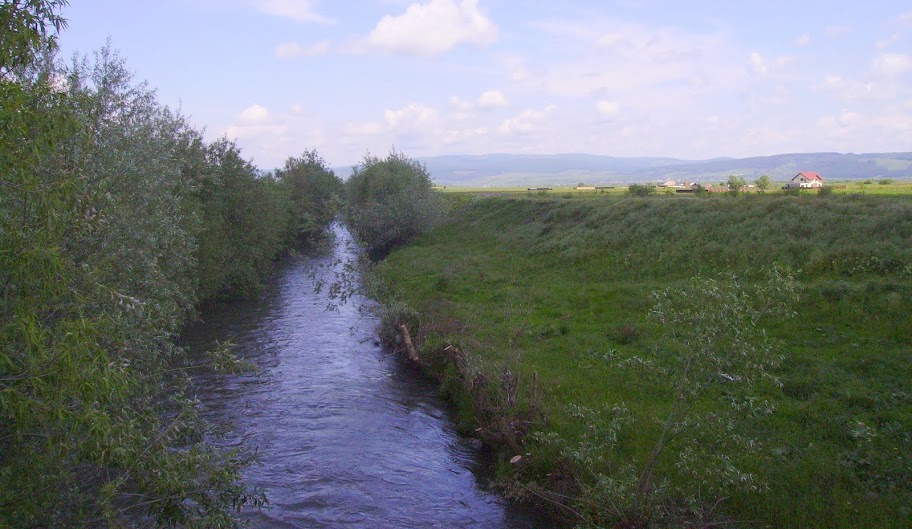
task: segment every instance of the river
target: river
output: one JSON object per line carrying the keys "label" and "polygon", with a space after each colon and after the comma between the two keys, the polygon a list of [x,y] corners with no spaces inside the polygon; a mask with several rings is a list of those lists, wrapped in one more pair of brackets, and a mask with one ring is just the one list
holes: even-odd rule
{"label": "river", "polygon": [[233,340],[239,355],[260,365],[259,374],[228,376],[203,375],[196,380],[205,417],[229,426],[228,443],[243,442],[258,449],[259,463],[246,470],[243,480],[266,493],[269,503],[265,508],[242,513],[252,528],[335,528],[339,527],[404,528],[542,528],[548,524],[496,494],[488,485],[490,461],[477,443],[458,434],[434,387],[411,366],[376,343],[374,317],[358,310],[366,301],[357,297],[331,311],[327,288],[315,291],[316,282],[331,282],[344,263],[358,252],[344,227],[333,226],[336,243],[332,251],[321,257],[293,257],[281,262],[262,296],[258,300],[220,304],[205,311],[202,321],[190,327],[182,338],[196,356],[211,348],[216,341]]}

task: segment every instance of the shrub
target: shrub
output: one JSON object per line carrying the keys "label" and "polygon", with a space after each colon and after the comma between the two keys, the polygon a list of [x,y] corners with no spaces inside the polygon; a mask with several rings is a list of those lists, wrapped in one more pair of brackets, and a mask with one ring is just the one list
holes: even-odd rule
{"label": "shrub", "polygon": [[656,194],[656,187],[651,185],[643,184],[631,184],[628,188],[627,193],[628,195],[637,196],[647,196]]}
{"label": "shrub", "polygon": [[303,240],[312,239],[320,234],[337,213],[340,205],[342,189],[342,182],[327,165],[315,150],[305,151],[299,158],[291,157],[286,160],[284,168],[276,170],[276,178],[285,186],[290,200],[291,214],[294,224],[292,228],[293,236]]}
{"label": "shrub", "polygon": [[737,196],[746,184],[744,178],[736,175],[731,175],[728,179],[726,183],[729,193],[733,196]]}
{"label": "shrub", "polygon": [[359,166],[355,167],[345,186],[347,203],[346,216],[350,226],[371,257],[375,259],[383,258],[395,247],[408,242],[431,228],[443,218],[447,208],[439,193],[434,188],[425,166],[419,162],[393,150],[384,160],[368,154]]}

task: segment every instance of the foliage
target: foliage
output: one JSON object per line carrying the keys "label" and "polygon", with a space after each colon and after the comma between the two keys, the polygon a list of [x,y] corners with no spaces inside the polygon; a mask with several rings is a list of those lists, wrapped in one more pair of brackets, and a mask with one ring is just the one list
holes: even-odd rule
{"label": "foliage", "polygon": [[200,221],[197,256],[199,294],[202,299],[229,296],[250,296],[258,292],[262,278],[270,269],[274,258],[287,242],[291,223],[289,199],[277,182],[269,178],[260,178],[254,166],[243,157],[235,144],[223,138],[204,148],[202,168],[189,176],[196,184],[192,199]]}
{"label": "foliage", "polygon": [[770,187],[771,183],[771,178],[767,175],[762,175],[756,179],[755,183],[758,189],[761,193],[766,191]]}
{"label": "foliage", "polygon": [[[587,407],[572,406],[571,415],[585,420],[587,428],[575,444],[553,432],[536,437],[575,463],[587,476],[577,476],[580,487],[588,487],[586,502],[596,500],[614,506],[616,519],[637,519],[647,525],[667,521],[669,500],[683,498],[692,512],[699,512],[701,495],[720,498],[738,489],[754,492],[765,489],[754,474],[739,467],[738,461],[761,454],[761,441],[745,432],[745,425],[772,414],[773,404],[760,396],[762,385],[781,385],[772,372],[781,358],[760,322],[764,319],[788,316],[797,297],[797,284],[788,273],[774,267],[762,281],[749,284],[734,276],[706,279],[696,278],[683,287],[667,288],[653,293],[655,304],[650,313],[667,336],[663,343],[673,350],[654,358],[626,357],[616,352],[604,358],[611,369],[624,372],[631,380],[646,378],[653,384],[667,389],[670,397],[665,418],[649,452],[640,458],[617,461],[610,458],[630,428],[641,431],[645,427],[628,410],[629,403],[611,404],[608,420]],[[673,444],[680,446],[669,476],[658,479],[655,471]],[[708,408],[705,403],[715,401],[720,404]],[[592,521],[602,519],[600,513]]]}
{"label": "foliage", "polygon": [[[650,314],[669,336],[666,342],[674,350],[672,366],[658,370],[660,377],[673,385],[671,408],[662,427],[662,431],[642,469],[637,486],[638,495],[653,492],[653,474],[657,461],[672,440],[689,434],[692,438],[686,453],[687,461],[678,463],[690,473],[690,484],[698,483],[704,492],[723,495],[730,486],[752,484],[753,476],[734,467],[731,462],[733,451],[720,449],[726,444],[736,440],[741,454],[755,449],[759,443],[738,433],[738,420],[755,418],[772,412],[772,406],[754,395],[755,387],[764,382],[780,385],[772,370],[778,366],[780,358],[761,323],[762,318],[782,319],[793,315],[792,308],[797,301],[798,287],[792,275],[774,266],[764,279],[747,285],[735,275],[716,279],[697,279],[686,288],[667,288],[653,294],[657,301]],[[727,405],[702,415],[694,409],[698,402],[713,393]]]}
{"label": "foliage", "polygon": [[656,194],[656,187],[652,185],[644,184],[631,184],[627,190],[627,194],[633,196],[637,196],[642,197]]}
{"label": "foliage", "polygon": [[56,34],[66,27],[66,21],[58,12],[68,4],[68,0],[17,0],[3,2],[0,6],[0,79],[5,78],[10,71],[27,66],[34,60],[36,53],[42,50],[52,50],[56,48]]}
{"label": "foliage", "polygon": [[407,243],[439,222],[446,215],[446,204],[434,188],[426,168],[420,162],[394,150],[384,160],[368,154],[353,171],[345,186],[347,203],[346,217],[352,229],[372,257],[381,258],[396,246]]}
{"label": "foliage", "polygon": [[746,184],[746,183],[743,177],[735,175],[730,175],[725,185],[726,185],[731,195],[737,195],[742,189]]}
{"label": "foliage", "polygon": [[[277,180],[262,177],[226,139],[207,145],[182,117],[161,106],[145,83],[134,83],[121,58],[106,46],[91,61],[78,58],[66,69],[44,54],[40,39],[45,28],[62,24],[52,11],[63,2],[15,2],[2,5],[3,27],[27,28],[31,32],[10,38],[2,32],[5,76],[0,82],[0,311],[0,527],[130,526],[235,527],[234,512],[244,506],[262,504],[262,495],[243,486],[238,477],[252,459],[246,449],[218,449],[213,430],[199,419],[182,350],[171,341],[199,302],[224,292],[253,290],[288,239],[293,213],[285,188]],[[218,351],[212,361],[233,368],[243,365]]]}
{"label": "foliage", "polygon": [[328,168],[326,163],[315,150],[306,151],[299,157],[290,157],[285,163],[284,168],[276,171],[276,178],[285,185],[291,202],[292,216],[298,224],[294,227],[294,236],[306,240],[311,239],[320,234],[337,213],[341,205],[342,181]]}

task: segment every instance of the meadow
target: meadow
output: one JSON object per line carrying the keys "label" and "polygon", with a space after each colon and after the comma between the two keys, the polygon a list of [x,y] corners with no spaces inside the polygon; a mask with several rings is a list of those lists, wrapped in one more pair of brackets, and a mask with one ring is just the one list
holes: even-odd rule
{"label": "meadow", "polygon": [[[438,189],[448,194],[465,194],[473,196],[489,196],[518,197],[548,196],[565,198],[569,195],[575,197],[621,196],[627,194],[628,186],[621,184],[607,184],[600,189],[592,190],[580,190],[573,186],[554,186],[550,189],[541,191],[519,186],[507,187],[478,187],[451,185],[438,187]],[[883,179],[879,180],[856,180],[834,181],[827,183],[833,190],[834,194],[891,195],[912,195],[912,180]],[[785,182],[772,182],[770,189],[766,194],[783,194],[781,189]],[[657,194],[669,194],[674,192],[661,188],[656,188]],[[716,180],[703,181],[704,184],[719,184]]]}
{"label": "meadow", "polygon": [[[564,515],[592,526],[653,526],[701,523],[705,526],[787,527],[908,527],[912,521],[912,348],[912,202],[904,195],[912,186],[857,183],[832,195],[655,196],[644,198],[591,194],[584,201],[570,191],[483,198],[474,193],[451,193],[454,209],[447,222],[409,245],[394,251],[374,270],[388,287],[384,301],[415,310],[412,325],[423,357],[442,380],[466,431],[500,447],[500,479],[514,493],[553,505]],[[692,403],[692,426],[661,454],[652,504],[633,492],[630,479],[643,469],[674,403],[676,362],[683,357],[679,329],[657,316],[659,293],[693,288],[695,278],[734,277],[746,291],[757,292],[771,266],[789,270],[801,295],[786,317],[760,316],[757,329],[775,345],[777,383],[756,386],[746,402],[767,404],[766,413],[754,413],[713,430],[740,377],[699,395]],[[874,190],[895,194],[875,197]]]}

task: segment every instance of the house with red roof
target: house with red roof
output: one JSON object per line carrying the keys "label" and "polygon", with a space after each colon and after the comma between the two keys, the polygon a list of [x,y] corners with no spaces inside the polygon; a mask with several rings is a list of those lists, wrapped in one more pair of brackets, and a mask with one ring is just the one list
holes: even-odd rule
{"label": "house with red roof", "polygon": [[801,172],[792,178],[787,187],[792,189],[796,188],[803,189],[815,189],[823,187],[823,177],[817,173],[813,172]]}

